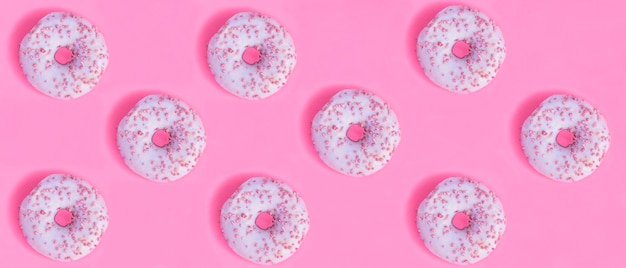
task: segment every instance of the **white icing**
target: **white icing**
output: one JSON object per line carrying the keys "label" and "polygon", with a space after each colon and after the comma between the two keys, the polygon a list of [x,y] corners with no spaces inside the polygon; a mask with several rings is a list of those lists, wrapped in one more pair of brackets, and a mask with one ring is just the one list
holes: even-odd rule
{"label": "white icing", "polygon": [[[580,180],[588,176],[598,168],[610,145],[610,135],[605,119],[592,105],[581,99],[567,95],[553,95],[542,102],[525,121],[522,126],[521,141],[523,149],[531,165],[539,172],[548,177],[558,181],[571,182]],[[567,130],[575,134],[574,143],[567,147],[563,147],[557,143],[556,138],[560,130]]]}
{"label": "white icing", "polygon": [[[263,99],[274,94],[285,85],[289,76],[296,64],[296,52],[292,38],[280,24],[271,18],[254,12],[241,12],[236,14],[227,21],[211,39],[208,46],[208,63],[217,82],[225,89],[237,96],[247,99]],[[258,63],[250,65],[243,60],[243,53],[247,47],[254,47],[260,51],[261,57]]]}
{"label": "white icing", "polygon": [[[391,158],[400,141],[400,130],[399,123],[394,112],[382,99],[375,95],[361,90],[346,89],[335,94],[330,100],[315,116],[312,123],[312,139],[315,147],[322,160],[329,166],[337,171],[347,175],[356,176],[363,176],[372,174],[383,168]],[[365,135],[363,139],[355,142],[349,139],[346,134],[351,124],[359,124],[365,129]]]}
{"label": "white icing", "polygon": [[[472,264],[485,258],[495,249],[500,238],[505,231],[506,223],[504,211],[501,203],[494,193],[481,183],[466,178],[452,177],[446,179],[439,184],[419,206],[417,214],[417,224],[419,232],[427,248],[435,255],[449,262],[459,264]],[[452,219],[457,212],[465,212],[470,218],[470,225],[461,231],[452,225]]]}
{"label": "white icing", "polygon": [[[177,180],[189,173],[196,164],[206,145],[205,131],[201,119],[190,107],[181,101],[172,97],[163,95],[149,95],[140,100],[119,123],[117,133],[117,144],[125,163],[135,172],[145,178],[159,182],[167,182]],[[165,130],[171,137],[170,143],[163,147],[159,147],[152,142],[152,137],[157,130]]]}
{"label": "white icing", "polygon": [[[38,90],[49,96],[60,99],[73,99],[82,96],[90,91],[96,86],[108,63],[108,52],[103,36],[90,22],[78,16],[63,12],[52,12],[41,19],[24,38],[20,45],[20,63],[29,82]],[[64,65],[57,62],[54,58],[56,52],[59,47],[69,48],[73,54],[72,61]]]}
{"label": "white icing", "polygon": [[[453,92],[466,93],[477,91],[487,85],[496,75],[505,58],[505,43],[500,29],[491,19],[481,12],[464,6],[448,6],[438,13],[421,32],[418,37],[417,47],[418,57],[427,77],[436,84]],[[452,52],[452,48],[457,41],[464,41],[470,45],[470,52],[465,58],[458,58]]]}
{"label": "white icing", "polygon": [[[233,251],[242,257],[256,263],[263,264],[274,264],[279,263],[293,255],[300,246],[309,228],[309,217],[304,201],[299,197],[298,193],[286,184],[270,178],[253,177],[244,182],[222,206],[220,221],[222,230],[225,238]],[[257,216],[265,211],[274,217],[274,224],[267,230],[260,229],[255,223]]]}
{"label": "white icing", "polygon": [[[79,178],[64,174],[54,174],[48,176],[41,181],[22,202],[20,208],[20,225],[28,243],[38,252],[50,258],[61,261],[73,261],[84,257],[89,254],[95,249],[108,226],[108,217],[107,210],[104,200],[97,190],[85,181]],[[65,227],[58,225],[54,220],[56,213],[61,209],[67,209],[72,213],[73,221]]]}

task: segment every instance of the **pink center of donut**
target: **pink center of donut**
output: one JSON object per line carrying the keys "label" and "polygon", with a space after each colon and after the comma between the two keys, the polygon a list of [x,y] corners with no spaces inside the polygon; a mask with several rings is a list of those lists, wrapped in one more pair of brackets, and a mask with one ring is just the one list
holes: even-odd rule
{"label": "pink center of donut", "polygon": [[458,41],[456,41],[452,48],[452,54],[458,58],[463,58],[470,54],[470,46],[467,42],[460,40]]}
{"label": "pink center of donut", "polygon": [[259,50],[253,47],[247,47],[244,51],[242,58],[247,64],[253,65],[259,62],[261,58],[261,54]]}
{"label": "pink center of donut", "polygon": [[55,215],[54,220],[59,226],[65,227],[71,224],[73,220],[73,216],[71,212],[67,209],[59,209]]}
{"label": "pink center of donut", "polygon": [[170,142],[170,134],[166,131],[161,129],[157,129],[159,130],[156,130],[152,137],[152,141],[155,145],[159,147],[163,147],[169,144]]}
{"label": "pink center of donut", "polygon": [[255,224],[261,229],[266,230],[273,226],[274,222],[274,218],[270,213],[266,212],[260,212],[255,221]]}
{"label": "pink center of donut", "polygon": [[365,131],[364,127],[358,124],[351,124],[348,129],[346,133],[346,135],[351,141],[356,142],[360,141],[361,140],[365,137]]}
{"label": "pink center of donut", "polygon": [[573,144],[575,139],[575,137],[573,133],[571,131],[567,130],[560,130],[558,134],[557,133],[556,141],[559,145],[563,147],[567,147]]}
{"label": "pink center of donut", "polygon": [[466,228],[470,225],[471,220],[469,216],[464,212],[457,212],[453,217],[452,221],[452,225],[457,229],[462,230]]}
{"label": "pink center of donut", "polygon": [[67,64],[72,61],[73,55],[73,51],[66,47],[59,47],[55,53],[54,58],[58,63],[63,65]]}

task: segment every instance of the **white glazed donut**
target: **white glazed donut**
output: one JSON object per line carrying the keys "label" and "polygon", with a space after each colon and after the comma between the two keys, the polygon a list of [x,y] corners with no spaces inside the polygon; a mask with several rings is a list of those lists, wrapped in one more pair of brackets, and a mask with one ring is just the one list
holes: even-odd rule
{"label": "white glazed donut", "polygon": [[420,205],[417,212],[417,224],[419,232],[427,248],[435,255],[449,262],[459,264],[471,264],[486,258],[496,247],[499,240],[505,231],[506,223],[504,211],[501,203],[495,194],[484,185],[468,178],[452,177],[442,181],[436,187]]}
{"label": "white glazed donut", "polygon": [[219,85],[233,94],[246,99],[263,99],[274,94],[285,85],[289,76],[296,64],[296,53],[294,44],[292,39],[283,26],[271,18],[254,12],[241,12],[236,14],[227,21],[211,39],[208,46],[208,64]]}
{"label": "white glazed donut", "polygon": [[496,75],[505,58],[505,45],[502,33],[497,25],[486,15],[476,10],[462,6],[449,6],[440,11],[419,34],[417,45],[418,57],[427,77],[436,84],[453,92],[466,93],[477,91],[487,85]]}
{"label": "white glazed donut", "polygon": [[96,86],[108,63],[108,53],[104,38],[95,26],[81,17],[65,12],[52,12],[41,19],[22,40],[19,54],[21,66],[29,82],[37,89],[47,95],[59,99],[72,99],[77,98],[89,92]]}
{"label": "white glazed donut", "polygon": [[222,231],[229,245],[235,253],[252,262],[266,265],[280,263],[294,254],[300,246],[309,229],[309,218],[305,203],[298,193],[286,184],[271,178],[253,177],[242,184],[224,204],[221,210],[220,222]]}
{"label": "white glazed donut", "polygon": [[[336,93],[315,116],[312,123],[312,139],[315,147],[322,160],[330,167],[341,173],[352,176],[363,176],[372,174],[383,168],[391,158],[400,141],[400,130],[399,123],[393,110],[379,97],[366,91],[350,89],[346,89]],[[351,137],[350,133],[354,128],[358,132],[355,138]]]}
{"label": "white glazed donut", "polygon": [[[522,148],[530,163],[537,171],[548,177],[558,181],[567,182],[572,182],[580,180],[588,176],[597,169],[610,146],[610,135],[605,119],[592,105],[581,99],[570,95],[553,95],[542,102],[525,121],[522,126],[521,137]],[[569,141],[558,141],[562,134]]]}
{"label": "white glazed donut", "polygon": [[21,203],[19,217],[21,228],[28,243],[38,252],[47,257],[61,261],[72,261],[80,259],[91,253],[95,249],[108,226],[108,214],[104,200],[95,188],[85,181],[77,177],[66,174],[52,174],[42,180]]}
{"label": "white glazed donut", "polygon": [[167,182],[177,180],[189,173],[196,164],[206,145],[205,131],[201,119],[190,107],[181,101],[172,97],[163,95],[149,95],[140,100],[119,123],[117,133],[117,141],[118,147],[125,162],[133,171],[147,179],[159,182]]}

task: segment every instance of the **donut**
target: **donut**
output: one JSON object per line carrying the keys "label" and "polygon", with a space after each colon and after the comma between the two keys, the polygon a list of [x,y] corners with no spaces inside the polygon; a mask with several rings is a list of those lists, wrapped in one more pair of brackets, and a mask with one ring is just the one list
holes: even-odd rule
{"label": "donut", "polygon": [[78,260],[90,254],[98,245],[108,226],[108,214],[104,200],[98,191],[87,182],[78,177],[67,174],[53,174],[44,178],[39,183],[22,202],[19,211],[19,222],[24,235],[27,241],[36,251],[45,256],[55,260],[67,262]]}
{"label": "donut", "polygon": [[440,11],[419,34],[417,44],[417,49],[419,61],[424,70],[427,77],[439,86],[456,93],[469,93],[474,92],[484,87],[494,79],[505,58],[505,45],[502,33],[499,28],[491,19],[481,12],[465,6],[449,6]]}
{"label": "donut", "polygon": [[97,28],[85,19],[73,14],[65,12],[51,12],[42,18],[23,39],[20,45],[20,64],[27,79],[34,88],[51,97],[66,100],[78,98],[89,92],[95,87],[106,68],[108,63],[108,53],[104,38]]}
{"label": "donut", "polygon": [[272,178],[258,177],[252,177],[243,183],[222,206],[220,218],[220,223],[223,234],[228,244],[235,253],[251,262],[268,265],[282,262],[293,255],[297,251],[309,229],[309,218],[305,203],[295,190],[284,183]]}
{"label": "donut", "polygon": [[355,176],[364,176],[372,174],[383,168],[390,160],[400,141],[400,130],[399,123],[393,110],[379,97],[371,93],[362,90],[344,89],[335,94],[313,118],[311,130],[313,144],[323,162],[333,169],[346,175]]}
{"label": "donut", "polygon": [[266,98],[274,94],[285,85],[296,64],[296,50],[292,39],[283,26],[271,18],[255,12],[240,12],[231,17],[218,31],[211,39],[208,46],[208,64],[218,84],[226,90],[239,97],[246,99],[261,99]]}
{"label": "donut", "polygon": [[604,118],[597,109],[584,100],[570,95],[557,94],[549,97],[542,102],[523,123],[521,133],[521,142],[523,150],[530,164],[540,173],[554,180],[564,182],[573,182],[578,181],[588,176],[598,168],[610,145],[609,129]]}
{"label": "donut", "polygon": [[506,224],[505,216],[501,202],[495,194],[484,185],[468,178],[451,177],[441,181],[419,206],[417,213],[417,227],[426,247],[435,255],[442,259],[455,264],[470,264],[475,263],[487,257],[496,247],[505,230]]}
{"label": "donut", "polygon": [[139,101],[119,123],[117,131],[117,144],[120,152],[126,164],[137,174],[147,179],[158,182],[168,182],[177,180],[189,173],[196,164],[206,145],[205,131],[201,119],[188,105],[173,97],[164,95],[148,95]]}

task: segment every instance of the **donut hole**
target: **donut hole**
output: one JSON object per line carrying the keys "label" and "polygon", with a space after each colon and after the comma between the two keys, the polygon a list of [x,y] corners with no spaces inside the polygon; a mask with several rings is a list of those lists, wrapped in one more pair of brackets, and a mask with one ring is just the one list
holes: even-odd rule
{"label": "donut hole", "polygon": [[470,222],[471,224],[471,219],[467,213],[463,212],[456,212],[452,219],[452,224],[455,228],[459,230],[463,230],[470,226]]}
{"label": "donut hole", "polygon": [[354,142],[357,142],[365,138],[365,128],[359,124],[351,124],[348,128],[346,135],[348,139]]}
{"label": "donut hole", "polygon": [[162,129],[157,129],[159,130],[156,130],[152,137],[152,140],[153,144],[159,147],[164,147],[169,144],[171,140],[171,136],[170,135],[167,131]]}
{"label": "donut hole", "polygon": [[71,62],[73,58],[73,51],[70,49],[66,47],[59,47],[55,53],[54,58],[56,62],[62,65],[65,65]]}
{"label": "donut hole", "polygon": [[253,65],[257,63],[261,60],[261,52],[257,49],[253,47],[246,47],[246,48],[243,53],[242,57],[243,61],[250,65]]}
{"label": "donut hole", "polygon": [[266,212],[260,212],[256,218],[255,221],[256,226],[261,229],[266,230],[270,228],[274,225],[274,218],[270,213]]}
{"label": "donut hole", "polygon": [[563,147],[568,147],[573,144],[575,140],[575,136],[570,130],[565,129],[561,130],[560,130],[556,137],[556,143]]}
{"label": "donut hole", "polygon": [[62,227],[65,227],[69,225],[73,222],[73,214],[67,209],[59,209],[55,215],[54,219],[55,223]]}
{"label": "donut hole", "polygon": [[470,54],[471,47],[470,46],[466,41],[462,40],[457,40],[454,44],[452,48],[452,54],[458,58],[462,59],[463,58],[464,58]]}

